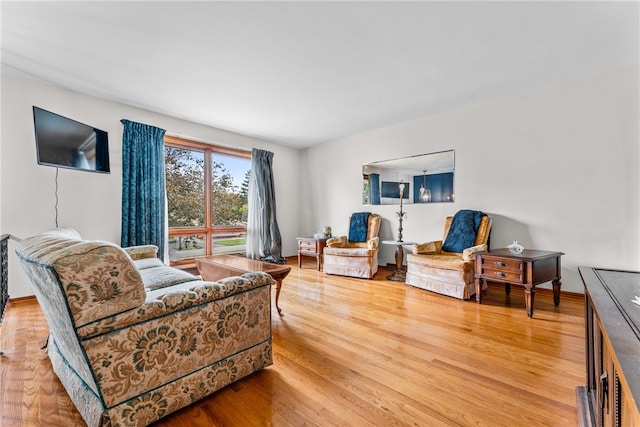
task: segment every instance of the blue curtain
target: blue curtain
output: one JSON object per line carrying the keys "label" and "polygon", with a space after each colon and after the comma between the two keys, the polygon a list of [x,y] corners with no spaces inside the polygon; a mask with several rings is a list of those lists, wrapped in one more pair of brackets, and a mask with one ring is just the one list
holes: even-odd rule
{"label": "blue curtain", "polygon": [[380,175],[372,172],[369,176],[370,203],[373,205],[380,205]]}
{"label": "blue curtain", "polygon": [[166,216],[166,204],[164,158],[164,138],[165,130],[148,125],[123,119],[122,161],[123,165],[122,188],[122,212],[121,243],[122,247],[150,244],[158,246],[158,255],[163,261],[165,252]]}
{"label": "blue curtain", "polygon": [[252,149],[252,157],[250,191],[249,214],[247,236],[247,257],[252,258],[258,258],[262,261],[281,264],[287,261],[281,254],[282,246],[282,240],[276,217],[276,210],[275,191],[272,167],[273,153],[268,151]]}

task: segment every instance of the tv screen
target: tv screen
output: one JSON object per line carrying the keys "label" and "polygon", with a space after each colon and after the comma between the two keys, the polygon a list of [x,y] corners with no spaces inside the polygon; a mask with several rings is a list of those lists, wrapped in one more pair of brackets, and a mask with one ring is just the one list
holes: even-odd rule
{"label": "tv screen", "polygon": [[104,173],[110,173],[108,143],[108,133],[104,131],[37,107],[33,106],[36,145],[38,164],[43,165]]}

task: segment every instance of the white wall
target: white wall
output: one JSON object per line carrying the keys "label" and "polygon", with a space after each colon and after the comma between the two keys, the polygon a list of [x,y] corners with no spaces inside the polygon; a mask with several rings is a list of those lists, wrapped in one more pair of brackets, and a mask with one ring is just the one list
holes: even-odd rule
{"label": "white wall", "polygon": [[[291,206],[297,206],[297,195],[300,191],[298,163],[301,154],[299,150],[149,112],[88,96],[16,76],[2,73],[2,109],[0,151],[2,152],[0,178],[0,232],[23,238],[55,227],[55,168],[37,165],[33,124],[32,106],[35,105],[107,131],[109,135],[111,175],[97,174],[59,168],[58,187],[58,225],[73,227],[85,238],[120,242],[121,210],[121,185],[122,163],[121,155],[122,125],[119,121],[124,118],[166,129],[167,133],[244,149],[259,148],[274,152],[274,172],[277,197],[277,214],[283,240],[283,255],[288,256],[297,253],[295,238],[298,234],[298,213]],[[10,298],[32,295],[31,288],[14,254],[15,242],[10,242],[9,252]]]}
{"label": "white wall", "polygon": [[[301,227],[308,234],[324,225],[332,225],[335,234],[347,231],[347,217],[351,212],[369,210],[383,215],[380,239],[394,239],[397,235],[396,206],[361,206],[361,167],[364,163],[451,149],[455,149],[455,204],[406,205],[403,240],[426,241],[441,238],[444,218],[460,209],[477,209],[489,213],[494,221],[490,247],[503,247],[515,239],[527,248],[563,252],[563,290],[583,292],[577,268],[581,265],[640,270],[640,233],[639,66],[635,65],[527,93],[331,142],[309,149],[304,158],[310,175],[322,178],[308,182]],[[394,247],[382,245],[380,256],[381,264],[393,262]]]}
{"label": "white wall", "polygon": [[[278,207],[278,217],[283,239],[283,255],[295,255],[296,236],[309,235],[329,224],[336,235],[347,230],[347,217],[351,212],[369,210],[380,213],[384,219],[381,230],[381,239],[393,239],[397,234],[396,206],[362,207],[361,202],[361,165],[370,162],[455,148],[456,162],[455,188],[456,204],[406,205],[408,215],[404,223],[404,240],[426,241],[441,237],[444,217],[464,208],[484,210],[493,217],[492,247],[503,246],[516,239],[527,248],[563,251],[563,289],[578,292],[583,291],[576,266],[585,265],[640,270],[640,164],[638,78],[640,71],[636,65],[527,93],[331,142],[302,151],[79,94],[7,74],[2,74],[2,110],[0,150],[0,232],[23,237],[54,227],[55,169],[36,164],[31,106],[36,105],[109,131],[112,174],[104,175],[59,169],[59,224],[74,227],[85,237],[119,242],[121,194],[121,118],[156,125],[174,134],[241,148],[261,148],[273,151]],[[10,294],[12,298],[33,294],[13,254],[15,243],[10,242]],[[381,246],[380,263],[393,262],[394,247]]]}

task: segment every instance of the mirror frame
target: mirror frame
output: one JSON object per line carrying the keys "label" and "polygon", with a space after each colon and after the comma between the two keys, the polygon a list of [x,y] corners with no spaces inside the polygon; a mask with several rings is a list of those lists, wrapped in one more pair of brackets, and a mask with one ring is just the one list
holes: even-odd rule
{"label": "mirror frame", "polygon": [[455,203],[454,181],[455,173],[455,150],[449,150],[443,151],[374,162],[363,165],[362,169],[363,185],[363,205],[397,205],[401,203],[406,204]]}

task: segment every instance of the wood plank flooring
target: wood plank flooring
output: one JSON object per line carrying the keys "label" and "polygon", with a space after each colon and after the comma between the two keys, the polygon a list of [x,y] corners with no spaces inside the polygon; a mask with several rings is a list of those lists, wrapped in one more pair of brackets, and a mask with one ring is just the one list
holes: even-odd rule
{"label": "wood plank flooring", "polygon": [[[563,426],[578,425],[574,387],[585,384],[583,295],[562,294],[560,307],[554,307],[550,290],[536,293],[534,319],[526,318],[523,289],[514,285],[508,297],[501,286],[490,286],[481,306],[472,301],[460,301],[384,279],[389,272],[381,269],[374,280],[329,276],[315,270],[315,260],[305,261],[301,270],[291,258],[292,271],[284,281],[280,302],[282,317],[272,308],[273,347],[274,365],[222,389],[214,395],[157,422],[155,426],[419,426]],[[35,300],[28,302],[10,302],[0,332],[0,418],[0,426],[83,426],[83,421],[53,373],[46,353],[41,348],[49,331]]]}

